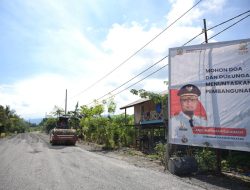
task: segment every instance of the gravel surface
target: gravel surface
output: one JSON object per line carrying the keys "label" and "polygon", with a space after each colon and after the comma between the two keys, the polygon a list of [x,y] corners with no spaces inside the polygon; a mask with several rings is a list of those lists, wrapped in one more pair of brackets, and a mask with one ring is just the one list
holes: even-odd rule
{"label": "gravel surface", "polygon": [[[95,189],[130,189],[142,190],[150,189],[155,190],[166,189],[170,190],[181,189],[231,189],[224,186],[219,186],[213,183],[207,183],[207,179],[190,179],[186,177],[182,178],[173,175],[167,172],[164,172],[164,168],[154,161],[151,161],[138,155],[130,156],[126,156],[123,151],[106,152],[91,148],[92,147],[81,143],[76,146],[51,146],[47,135],[40,133],[24,133],[0,140],[0,190],[34,190],[38,189],[45,190],[52,190],[57,189],[63,190],[86,189],[90,190]],[[247,187],[242,186],[238,186],[234,189],[247,189]]]}
{"label": "gravel surface", "polygon": [[[167,175],[171,175],[164,167],[159,161],[151,158],[145,157],[145,155],[139,151],[129,148],[122,148],[118,150],[112,151],[106,151],[102,150],[102,147],[92,143],[82,142],[77,145],[86,150],[94,152],[98,154],[117,159],[123,160],[137,167],[145,168],[156,171],[164,173]],[[177,178],[185,182],[205,189],[220,190],[230,189],[241,190],[250,190],[250,181],[248,176],[247,181],[243,181],[234,175],[225,175],[205,174],[198,173],[190,176],[174,176]]]}
{"label": "gravel surface", "polygon": [[19,134],[10,138],[0,140],[0,188],[2,190],[34,190],[39,189],[43,190],[47,189],[49,190],[56,189],[60,190],[79,189],[102,189],[106,190],[117,189],[134,189],[138,190],[153,189],[203,189],[200,187],[194,186],[179,179],[172,175],[167,175],[163,173],[143,168],[136,167],[124,161],[91,152],[77,146],[53,146],[49,145],[47,136],[41,134],[29,133]]}

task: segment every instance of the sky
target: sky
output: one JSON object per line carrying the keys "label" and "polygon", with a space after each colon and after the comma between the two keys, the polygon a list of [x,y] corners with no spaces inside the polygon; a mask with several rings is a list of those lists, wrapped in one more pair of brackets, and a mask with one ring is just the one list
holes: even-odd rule
{"label": "sky", "polygon": [[[73,110],[77,102],[81,105],[87,105],[92,106],[93,99],[98,99],[129,80],[164,57],[168,55],[169,48],[181,46],[190,39],[201,32],[203,27],[203,19],[206,19],[207,28],[211,27],[242,13],[250,10],[250,0],[203,0],[192,10],[126,62],[123,62],[145,45],[197,2],[198,0],[95,0],[35,0],[0,0],[0,105],[8,106],[24,119],[40,118],[52,112],[55,106],[64,108],[66,88],[68,95],[68,110]],[[167,86],[163,82],[168,80],[168,68],[167,66],[139,83],[114,96],[117,107],[116,113],[123,113],[119,108],[140,98],[130,93],[130,89],[143,89],[155,92],[161,92],[167,90]],[[210,40],[209,42],[218,42],[250,38],[250,17],[247,18],[231,28]],[[105,99],[115,94],[140,80],[161,67],[168,64],[168,59],[166,58],[144,73],[104,98]],[[237,19],[207,32],[208,38],[237,21]],[[187,45],[201,44],[204,40],[203,34]],[[103,77],[113,71],[108,77]]]}

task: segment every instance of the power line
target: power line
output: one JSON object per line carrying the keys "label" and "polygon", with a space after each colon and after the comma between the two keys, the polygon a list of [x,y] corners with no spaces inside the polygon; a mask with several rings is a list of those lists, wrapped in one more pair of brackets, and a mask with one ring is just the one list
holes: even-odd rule
{"label": "power line", "polygon": [[[169,56],[167,55],[144,70],[129,80],[125,82],[111,91],[100,97],[96,100],[99,100],[110,94],[120,88],[136,78],[145,72],[152,68],[156,65],[162,61]],[[211,30],[222,25],[239,17],[245,14],[250,12],[250,10],[247,11],[242,13],[229,19],[218,24],[207,29],[207,31]],[[248,15],[246,16],[235,23],[231,25],[215,35],[209,38],[210,39],[211,39],[228,29],[238,23],[246,18],[250,15]],[[199,36],[205,32],[203,31],[202,31],[191,39],[182,45],[182,47],[186,45],[195,39]],[[87,105],[94,103],[92,102]]]}
{"label": "power line", "polygon": [[[116,90],[120,88],[131,81],[137,77],[150,69],[161,62],[169,56],[167,55],[165,56],[156,62],[152,65],[141,72],[132,78],[116,88],[102,96],[96,99],[97,101],[101,99],[110,94]],[[144,78],[139,81],[138,81],[134,84],[132,86],[138,83],[148,77],[152,75],[168,65],[167,63],[166,65],[157,70],[152,73],[148,75]],[[186,45],[186,44],[190,42],[203,33],[202,31],[201,33],[200,33],[193,38],[189,40],[189,41],[182,45],[182,47]],[[129,87],[127,87],[123,90],[119,92],[114,95],[112,96],[114,96],[118,94],[131,87],[130,85]],[[93,103],[95,101],[93,101],[86,105],[89,105]]]}
{"label": "power line", "polygon": [[188,41],[181,46],[182,47],[186,45],[195,39],[199,36],[205,32],[201,32]]}
{"label": "power line", "polygon": [[131,55],[121,63],[109,72],[95,82],[79,93],[74,96],[73,97],[77,96],[85,92],[93,87],[98,83],[111,74],[124,64],[127,62],[142,50],[153,41],[157,38],[163,33],[167,30],[179,20],[183,17],[194,8],[202,1],[204,0],[199,0],[199,1],[185,12],[179,17],[163,30],[153,38],[144,45],[139,49]]}
{"label": "power line", "polygon": [[[116,95],[122,92],[135,85],[143,80],[145,80],[145,79],[159,71],[168,65],[168,62],[167,64],[163,66],[157,70],[152,73],[148,75],[142,79],[131,85],[125,89],[115,94]],[[225,31],[238,23],[245,19],[249,16],[250,16],[250,15],[248,15],[246,16],[233,24],[221,31],[209,38],[210,39],[211,39]]]}
{"label": "power line", "polygon": [[[111,97],[114,96],[118,95],[119,94],[133,86],[144,80],[154,74],[162,69],[168,65],[167,63],[166,65],[165,65],[161,67],[155,71],[146,76],[135,83],[118,92],[111,96]],[[93,101],[88,104],[86,105],[89,105],[93,103],[94,102],[96,101]],[[102,98],[98,98],[97,101],[103,98],[101,97]]]}
{"label": "power line", "polygon": [[250,12],[250,10],[247,11],[238,15],[223,22],[212,27],[206,30],[208,31],[213,29],[228,22],[243,15],[249,12]]}
{"label": "power line", "polygon": [[[250,14],[246,16],[236,22],[229,26],[224,29],[211,37],[207,40],[209,40],[220,34],[233,26],[245,19],[250,16]],[[204,43],[204,42],[203,41],[203,43]]]}
{"label": "power line", "polygon": [[135,83],[118,92],[112,96],[115,96],[120,93],[128,89],[136,84],[137,84],[142,81],[151,76],[162,69],[166,67],[168,64],[165,65],[161,67],[155,71],[146,76]]}
{"label": "power line", "polygon": [[[154,66],[162,61],[168,57],[168,56],[169,55],[165,56],[161,59],[155,63],[145,70],[138,74],[134,77],[129,80],[113,90],[99,98],[96,100],[99,100],[111,93],[123,86],[137,77]],[[165,65],[161,67],[157,70],[151,73],[142,79],[136,82],[122,90],[118,92],[111,96],[115,96],[135,85],[144,80],[150,76],[154,74],[162,69],[168,65],[167,63],[166,65]],[[210,39],[211,39],[225,31],[243,20],[247,18],[250,14],[249,14],[226,28],[209,38]],[[233,19],[230,19],[219,24],[215,26],[208,29],[209,30],[213,29],[219,26],[238,17],[238,16],[234,17],[233,18]],[[200,33],[181,46],[182,47],[189,43],[196,38],[202,34],[204,33],[202,32]],[[248,11],[246,12],[239,15],[242,15],[246,13],[250,11]],[[93,101],[87,105],[94,103],[94,101]]]}
{"label": "power line", "polygon": [[166,56],[164,57],[158,61],[156,62],[152,65],[135,76],[121,85],[116,88],[115,89],[111,91],[99,98],[96,100],[99,100],[113,92],[118,89],[125,85],[131,81],[136,78],[140,75],[147,71],[162,61],[168,57],[169,56]]}
{"label": "power line", "polygon": [[[237,18],[249,12],[250,12],[250,10],[247,11],[242,13],[234,17],[220,23],[214,26],[207,29],[207,31],[211,30],[220,26],[224,24]],[[202,32],[198,34],[183,45],[184,47],[186,45],[195,39],[203,33],[205,32],[203,30]],[[245,18],[244,16],[243,20]]]}

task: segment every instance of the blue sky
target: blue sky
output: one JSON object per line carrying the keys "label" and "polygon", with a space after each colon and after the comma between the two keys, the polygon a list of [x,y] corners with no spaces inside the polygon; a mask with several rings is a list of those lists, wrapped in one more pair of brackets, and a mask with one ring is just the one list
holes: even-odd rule
{"label": "blue sky", "polygon": [[[192,11],[148,46],[136,56],[94,87],[84,93],[79,93],[90,85],[109,72],[145,44],[166,27],[175,19],[192,6],[198,0],[142,0],[138,1],[126,0],[74,0],[70,1],[64,0],[38,0],[34,1],[28,0],[0,0],[0,105],[10,105],[18,114],[27,119],[31,118],[42,117],[53,110],[54,104],[63,108],[65,88],[69,91],[69,109],[74,107],[78,100],[80,105],[87,104],[93,100],[100,97],[128,80],[167,54],[170,47],[180,46],[202,30],[203,24],[203,17],[207,19],[208,28],[250,9],[250,0],[204,0]],[[250,32],[248,28],[250,21],[249,17],[227,31],[214,38],[211,42],[250,38]],[[168,77],[167,68],[132,88],[142,88],[159,92],[168,89],[163,83]],[[118,108],[138,98],[133,96],[128,90],[114,97]],[[207,33],[211,36],[229,25],[228,24]],[[145,74],[146,75],[167,63],[167,59]],[[195,40],[192,44],[200,44],[204,39],[204,35]]]}

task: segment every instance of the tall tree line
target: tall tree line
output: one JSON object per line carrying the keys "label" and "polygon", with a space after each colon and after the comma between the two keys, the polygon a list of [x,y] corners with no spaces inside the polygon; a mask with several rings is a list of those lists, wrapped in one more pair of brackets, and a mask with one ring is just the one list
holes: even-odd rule
{"label": "tall tree line", "polygon": [[16,133],[24,132],[28,129],[29,125],[29,123],[27,122],[15,113],[15,110],[10,109],[10,106],[4,106],[0,105],[0,133],[9,133],[18,132]]}

